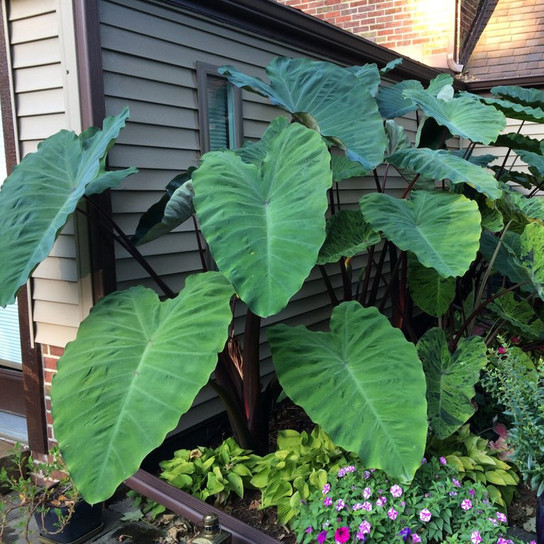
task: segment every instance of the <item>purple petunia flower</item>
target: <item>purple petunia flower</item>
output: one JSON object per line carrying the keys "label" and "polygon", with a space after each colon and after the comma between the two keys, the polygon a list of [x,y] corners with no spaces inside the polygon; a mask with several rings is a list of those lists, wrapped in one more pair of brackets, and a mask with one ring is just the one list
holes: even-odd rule
{"label": "purple petunia flower", "polygon": [[501,512],[496,512],[496,517],[500,522],[505,523],[507,522],[507,518],[505,514]]}
{"label": "purple petunia flower", "polygon": [[353,511],[357,511],[363,509],[363,505],[360,503],[356,503],[352,506],[352,509]]}
{"label": "purple petunia flower", "polygon": [[336,503],[335,507],[337,511],[341,511],[345,506],[345,504],[343,500],[342,499],[338,499],[336,502]]}
{"label": "purple petunia flower", "polygon": [[406,542],[410,536],[411,534],[411,529],[408,527],[406,527],[399,532],[399,536],[401,536],[403,541]]}
{"label": "purple petunia flower", "polygon": [[341,468],[338,470],[337,477],[340,478],[341,478],[345,476],[347,471],[346,472],[346,468]]}
{"label": "purple petunia flower", "polygon": [[322,490],[322,494],[325,494],[329,492],[331,488],[331,487],[329,483],[327,483],[323,486]]}
{"label": "purple petunia flower", "polygon": [[363,478],[366,480],[370,478],[371,477],[371,473],[372,472],[364,470],[366,471],[363,472]]}
{"label": "purple petunia flower", "polygon": [[505,354],[507,351],[505,347],[501,346],[500,346],[497,351],[498,354]]}
{"label": "purple petunia flower", "polygon": [[386,506],[385,505],[387,501],[387,498],[383,496],[380,496],[376,502],[376,504],[379,508],[380,507]]}
{"label": "purple petunia flower", "polygon": [[397,498],[402,496],[403,492],[403,490],[400,486],[395,484],[390,488],[390,492],[392,496]]}
{"label": "purple petunia flower", "polygon": [[470,510],[472,507],[472,503],[470,499],[464,499],[461,503],[461,508],[466,511]]}
{"label": "purple petunia flower", "polygon": [[362,523],[358,526],[358,530],[364,534],[369,534],[371,529],[371,524],[367,521],[365,520],[361,522]]}
{"label": "purple petunia flower", "polygon": [[422,465],[427,463],[427,460],[424,456],[421,461],[421,463]]}
{"label": "purple petunia flower", "polygon": [[412,543],[421,543],[422,541],[418,534],[414,533],[413,535],[412,533]]}
{"label": "purple petunia flower", "polygon": [[327,536],[327,532],[325,529],[318,534],[317,539],[318,544],[323,544],[325,541]]}
{"label": "purple petunia flower", "polygon": [[471,496],[475,496],[475,490],[473,489],[469,489],[469,493]]}
{"label": "purple petunia flower", "polygon": [[332,506],[332,497],[325,497],[323,500],[323,505],[326,507]]}
{"label": "purple petunia flower", "polygon": [[366,538],[365,533],[361,532],[363,531],[358,531],[356,534],[356,538],[361,541],[364,542],[366,541]]}
{"label": "purple petunia flower", "polygon": [[313,528],[314,527],[310,526],[304,531],[307,533],[311,533],[313,532]]}
{"label": "purple petunia flower", "polygon": [[370,501],[365,501],[362,506],[362,509],[367,510],[365,511],[371,512],[373,508],[372,507],[372,503],[368,502]]}
{"label": "purple petunia flower", "polygon": [[480,535],[479,531],[476,530],[471,533],[471,542],[474,544],[480,544],[482,541],[481,535]]}
{"label": "purple petunia flower", "polygon": [[345,470],[346,470],[347,473],[352,473],[356,470],[355,467],[356,466],[351,465],[349,466],[347,466]]}
{"label": "purple petunia flower", "polygon": [[498,524],[498,523],[497,519],[489,517],[488,520],[492,525],[497,526]]}
{"label": "purple petunia flower", "polygon": [[365,499],[369,499],[371,497],[372,493],[372,491],[370,487],[366,487],[363,491],[363,496]]}
{"label": "purple petunia flower", "polygon": [[452,482],[455,487],[461,487],[460,481],[455,478],[452,478]]}
{"label": "purple petunia flower", "polygon": [[421,521],[426,522],[430,521],[430,520],[432,516],[431,512],[427,509],[425,508],[420,511],[419,516]]}
{"label": "purple petunia flower", "polygon": [[397,517],[398,516],[398,512],[393,508],[390,508],[387,514],[390,519],[394,521]]}
{"label": "purple petunia flower", "polygon": [[454,491],[450,491],[449,494],[449,496],[453,496],[452,497],[457,495],[458,493]]}
{"label": "purple petunia flower", "polygon": [[439,459],[439,463],[442,465],[447,465],[447,459],[444,457],[440,457]]}

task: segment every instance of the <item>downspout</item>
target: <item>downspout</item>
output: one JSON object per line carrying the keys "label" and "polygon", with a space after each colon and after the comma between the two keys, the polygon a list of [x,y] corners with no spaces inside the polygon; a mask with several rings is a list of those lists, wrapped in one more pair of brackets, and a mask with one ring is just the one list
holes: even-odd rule
{"label": "downspout", "polygon": [[449,67],[453,72],[460,73],[464,70],[464,65],[459,63],[460,53],[461,25],[461,6],[462,0],[455,0],[455,9],[454,32],[453,49],[453,53],[448,53],[447,62]]}

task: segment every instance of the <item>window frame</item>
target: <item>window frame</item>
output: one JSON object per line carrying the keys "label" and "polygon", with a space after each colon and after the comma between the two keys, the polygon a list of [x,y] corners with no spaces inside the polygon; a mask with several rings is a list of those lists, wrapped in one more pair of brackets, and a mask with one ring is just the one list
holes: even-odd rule
{"label": "window frame", "polygon": [[242,93],[240,89],[229,82],[227,78],[217,72],[218,66],[198,61],[196,63],[199,122],[200,148],[202,155],[210,150],[210,124],[208,102],[208,77],[213,77],[226,80],[228,82],[229,96],[229,107],[232,103],[233,115],[234,139],[234,147],[241,147],[243,144],[243,123],[242,100]]}

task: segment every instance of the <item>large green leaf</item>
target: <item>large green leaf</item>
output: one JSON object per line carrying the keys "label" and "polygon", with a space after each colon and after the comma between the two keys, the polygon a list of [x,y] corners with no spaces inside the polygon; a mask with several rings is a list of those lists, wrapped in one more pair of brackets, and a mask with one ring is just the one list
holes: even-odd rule
{"label": "large green leaf", "polygon": [[133,168],[112,173],[103,171],[102,164],[105,154],[123,126],[129,114],[126,107],[120,115],[104,119],[103,129],[85,133],[78,137],[75,133],[63,130],[47,139],[38,146],[38,151],[26,156],[2,185],[0,192],[0,254],[4,256],[0,263],[0,307],[12,303],[19,288],[24,285],[34,268],[48,255],[59,232],[75,209],[80,198],[85,194],[92,194],[116,184],[137,170]]}
{"label": "large green leaf", "polygon": [[366,194],[361,200],[360,205],[364,216],[374,229],[381,232],[401,249],[413,252],[424,266],[434,268],[442,277],[459,276],[464,274],[474,259],[478,250],[481,231],[480,223],[481,217],[476,203],[461,195],[441,192],[419,191],[412,193],[412,200],[403,200],[381,193]]}
{"label": "large green leaf", "polygon": [[368,174],[368,171],[363,168],[359,162],[350,160],[344,155],[331,154],[331,166],[333,177],[333,181],[337,182],[355,177],[363,177]]}
{"label": "large green leaf", "polygon": [[397,167],[407,168],[428,178],[439,180],[448,179],[454,184],[467,183],[479,192],[484,194],[493,200],[501,197],[502,193],[493,175],[488,171],[444,150],[434,150],[426,148],[409,148],[400,150],[388,157],[387,161]]}
{"label": "large green leaf", "polygon": [[275,104],[289,112],[310,128],[317,130],[323,136],[333,141],[345,151],[349,159],[357,161],[367,170],[371,170],[382,162],[386,143],[382,120],[375,100],[356,75],[345,69],[328,62],[278,57],[267,66],[267,74],[270,80],[270,85],[260,79],[246,75],[230,66],[220,67],[219,72],[227,76],[232,83],[240,87],[254,91],[268,98]]}
{"label": "large green leaf", "polygon": [[520,250],[520,255],[523,267],[527,270],[528,274],[533,285],[536,290],[539,297],[544,301],[544,225],[536,223],[529,223],[525,228],[520,238],[521,247]]}
{"label": "large green leaf", "polygon": [[380,235],[373,231],[369,224],[365,222],[364,218],[360,212],[355,210],[341,210],[327,220],[327,225],[326,230],[327,234],[326,239],[319,253],[317,264],[323,265],[329,263],[337,262],[343,257],[352,257],[357,254],[362,252],[372,245],[379,243],[381,239]]}
{"label": "large green leaf", "polygon": [[491,88],[490,92],[494,95],[523,105],[534,107],[544,108],[544,91],[532,88],[525,88],[517,86],[496,86]]}
{"label": "large green leaf", "polygon": [[495,109],[486,106],[479,101],[467,96],[458,96],[448,101],[441,100],[428,92],[416,89],[408,89],[403,92],[405,97],[414,101],[423,111],[427,116],[432,117],[441,125],[446,126],[452,134],[486,145],[494,141],[506,125],[506,120],[503,114]]}
{"label": "large green leaf", "polygon": [[495,146],[511,148],[519,151],[520,149],[536,153],[540,153],[540,141],[525,135],[517,133],[508,133],[506,134],[500,134],[494,144]]}
{"label": "large green leaf", "polygon": [[533,107],[517,103],[509,100],[490,97],[477,97],[486,104],[492,106],[509,118],[532,122],[539,123],[544,122],[544,110],[540,107]]}
{"label": "large green leaf", "polygon": [[427,382],[427,400],[430,426],[438,438],[444,439],[451,435],[465,423],[474,413],[475,409],[471,401],[475,394],[474,386],[479,380],[480,371],[487,363],[486,353],[487,349],[485,343],[481,337],[462,338],[454,354],[450,355],[445,334],[441,329],[433,328],[426,332],[417,344],[417,352],[423,364]]}
{"label": "large green leaf", "polygon": [[353,301],[340,304],[333,310],[330,333],[310,331],[301,326],[291,327],[280,325],[269,328],[267,334],[279,380],[288,395],[297,404],[303,407],[313,421],[321,426],[336,444],[358,454],[367,467],[382,468],[395,478],[410,479],[420,464],[425,444],[427,425],[425,395],[425,379],[414,345],[406,341],[401,331],[392,327],[387,319],[374,308],[365,308]]}
{"label": "large green leaf", "polygon": [[390,156],[397,151],[412,147],[408,136],[404,128],[391,119],[385,121],[385,128],[388,139],[388,143],[386,151],[386,156]]}
{"label": "large green leaf", "polygon": [[529,165],[529,171],[535,176],[541,178],[544,176],[544,156],[539,153],[528,151],[521,149],[516,149],[515,152],[519,155],[521,159]]}
{"label": "large green leaf", "polygon": [[196,168],[192,167],[184,174],[177,175],[168,185],[166,194],[156,203],[149,208],[141,217],[132,240],[135,245],[141,245],[150,242],[171,231],[191,217],[194,212],[193,200],[194,194],[191,177]]}
{"label": "large green leaf", "polygon": [[377,95],[381,81],[380,72],[378,69],[376,64],[372,63],[373,64],[367,64],[360,66],[351,66],[344,69],[348,71],[356,76],[361,84],[368,90],[373,97]]}
{"label": "large green leaf", "polygon": [[325,212],[327,208],[327,190],[331,184],[330,157],[327,147],[317,133],[299,124],[292,124],[268,142],[266,156],[261,165],[246,164],[233,152],[214,152],[204,155],[200,168],[192,175],[195,194],[194,203],[202,231],[219,268],[234,286],[237,293],[255,314],[265,317],[279,312],[299,289],[315,264],[319,250],[325,238]]}
{"label": "large green leaf", "polygon": [[154,291],[141,287],[113,293],[98,302],[81,325],[76,340],[70,343],[58,364],[58,373],[53,381],[51,394],[55,433],[68,468],[79,490],[88,502],[95,503],[109,498],[121,482],[136,471],[147,454],[162,443],[167,433],[176,426],[181,415],[189,409],[196,395],[207,381],[217,362],[217,355],[224,347],[231,318],[230,299],[234,291],[225,278],[216,271],[187,278],[185,287],[176,298],[161,302]]}
{"label": "large green leaf", "polygon": [[456,291],[456,282],[455,278],[443,278],[432,268],[425,267],[411,254],[409,254],[409,267],[408,284],[410,289],[410,293],[415,303],[424,311],[430,315],[437,317],[443,316],[454,300]]}

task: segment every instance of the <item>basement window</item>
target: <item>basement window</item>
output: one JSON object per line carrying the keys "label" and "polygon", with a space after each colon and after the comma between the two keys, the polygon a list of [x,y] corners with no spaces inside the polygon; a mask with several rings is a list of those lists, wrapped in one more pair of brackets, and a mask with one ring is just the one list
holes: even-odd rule
{"label": "basement window", "polygon": [[217,73],[217,66],[197,62],[197,80],[199,109],[200,145],[202,153],[215,150],[240,147],[242,143],[242,102],[240,89],[231,84],[227,78]]}

